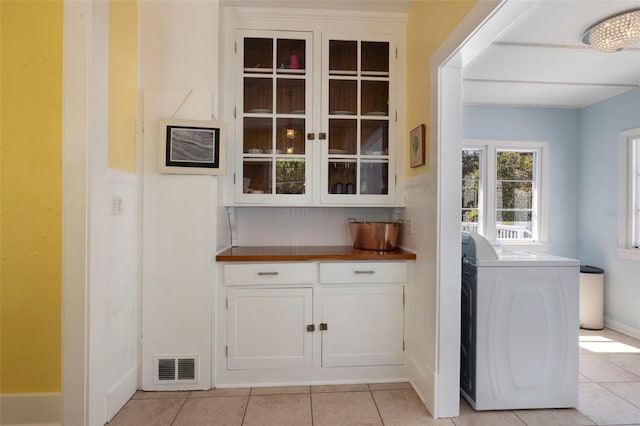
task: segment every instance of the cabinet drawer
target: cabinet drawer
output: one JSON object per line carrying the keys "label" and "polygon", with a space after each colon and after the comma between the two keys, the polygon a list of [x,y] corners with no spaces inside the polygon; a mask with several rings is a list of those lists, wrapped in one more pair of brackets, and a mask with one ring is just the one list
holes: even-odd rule
{"label": "cabinet drawer", "polygon": [[320,281],[323,284],[352,283],[402,283],[407,281],[407,266],[406,262],[329,262],[320,264]]}
{"label": "cabinet drawer", "polygon": [[224,268],[225,275],[224,280],[226,286],[253,285],[292,284],[313,284],[316,280],[315,264],[311,263],[275,263],[262,263],[248,264],[244,263],[234,264],[227,264]]}

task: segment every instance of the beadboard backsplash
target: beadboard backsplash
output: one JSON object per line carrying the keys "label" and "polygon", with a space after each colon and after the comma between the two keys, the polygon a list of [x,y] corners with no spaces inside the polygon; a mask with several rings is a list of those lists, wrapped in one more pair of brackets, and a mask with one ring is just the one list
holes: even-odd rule
{"label": "beadboard backsplash", "polygon": [[236,207],[229,209],[227,219],[231,228],[232,242],[219,242],[219,246],[229,245],[238,246],[295,245],[352,245],[348,222],[348,218],[354,218],[359,221],[394,221],[394,213],[398,209],[390,208],[372,208],[356,207],[332,208],[278,207]]}

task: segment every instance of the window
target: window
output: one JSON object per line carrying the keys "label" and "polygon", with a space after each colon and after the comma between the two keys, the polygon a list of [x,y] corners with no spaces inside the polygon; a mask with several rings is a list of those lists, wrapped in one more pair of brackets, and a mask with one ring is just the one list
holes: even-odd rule
{"label": "window", "polygon": [[[636,252],[640,251],[640,128],[620,133],[621,147],[620,151],[621,157],[621,182],[620,211],[623,213],[619,215],[620,221],[619,248],[629,250]],[[637,254],[632,258],[637,258]]]}
{"label": "window", "polygon": [[542,144],[494,142],[475,142],[467,141],[462,152],[462,192],[461,196],[462,230],[481,233],[491,240],[507,242],[539,242],[544,241],[542,217],[542,173],[546,146]]}
{"label": "window", "polygon": [[480,232],[479,226],[480,222],[480,173],[481,156],[482,152],[480,149],[464,149],[462,156],[462,229],[471,232]]}

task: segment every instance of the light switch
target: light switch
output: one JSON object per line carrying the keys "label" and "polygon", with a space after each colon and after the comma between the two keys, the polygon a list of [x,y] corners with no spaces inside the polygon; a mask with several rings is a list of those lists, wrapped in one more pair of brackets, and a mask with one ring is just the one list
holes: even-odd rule
{"label": "light switch", "polygon": [[405,232],[409,235],[413,234],[413,222],[412,218],[405,218],[403,221],[403,225],[405,229]]}
{"label": "light switch", "polygon": [[117,196],[115,194],[112,198],[111,211],[111,215],[122,215],[123,213],[123,200],[121,196]]}

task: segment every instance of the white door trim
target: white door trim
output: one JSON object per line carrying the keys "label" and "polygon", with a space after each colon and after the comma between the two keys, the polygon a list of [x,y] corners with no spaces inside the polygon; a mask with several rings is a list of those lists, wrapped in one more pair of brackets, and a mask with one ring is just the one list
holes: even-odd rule
{"label": "white door trim", "polygon": [[430,139],[437,141],[436,169],[437,177],[437,285],[437,367],[434,418],[459,416],[459,357],[460,335],[460,245],[459,200],[461,165],[460,152],[462,145],[462,69],[483,50],[526,9],[534,3],[514,0],[488,0],[478,2],[449,37],[430,58],[431,127]]}
{"label": "white door trim", "polygon": [[88,326],[87,317],[88,247],[88,150],[87,65],[89,58],[89,36],[91,17],[91,2],[64,1],[63,58],[62,195],[62,423],[82,425],[87,424],[87,354]]}
{"label": "white door trim", "polygon": [[109,4],[102,2],[81,2],[66,0],[64,4],[63,26],[62,211],[62,423],[75,425],[102,424],[106,421],[106,371],[105,367],[106,303],[106,269],[108,241],[108,176],[107,172],[108,74],[108,22]]}

